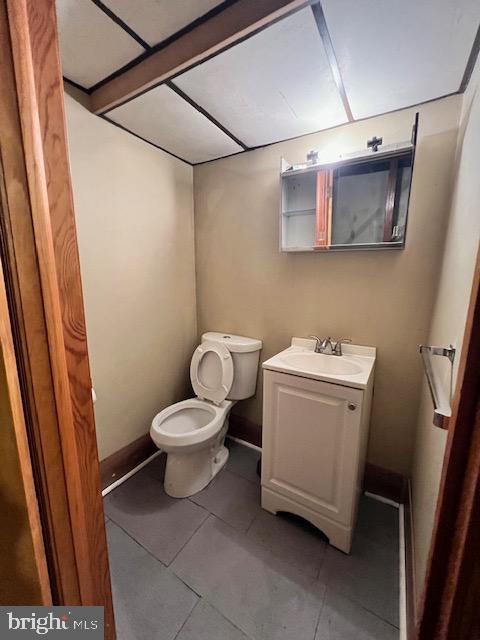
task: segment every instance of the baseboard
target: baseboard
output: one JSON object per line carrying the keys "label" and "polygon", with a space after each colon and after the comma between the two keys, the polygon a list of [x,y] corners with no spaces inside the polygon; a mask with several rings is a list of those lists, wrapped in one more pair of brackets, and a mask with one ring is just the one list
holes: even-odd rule
{"label": "baseboard", "polygon": [[365,466],[364,481],[364,490],[371,493],[378,495],[401,504],[405,503],[408,491],[406,478],[400,474],[367,462]]}
{"label": "baseboard", "polygon": [[258,447],[262,447],[262,426],[245,417],[232,413],[231,412],[229,419],[229,426],[228,435],[247,442]]}
{"label": "baseboard", "polygon": [[102,490],[111,485],[114,481],[123,476],[149,457],[158,450],[148,433],[147,433],[100,462],[100,471]]}
{"label": "baseboard", "polygon": [[407,640],[412,640],[415,636],[416,610],[415,583],[415,576],[413,536],[412,504],[411,499],[411,485],[407,480],[406,497],[404,504],[404,528],[405,550],[405,580],[406,602],[406,630]]}

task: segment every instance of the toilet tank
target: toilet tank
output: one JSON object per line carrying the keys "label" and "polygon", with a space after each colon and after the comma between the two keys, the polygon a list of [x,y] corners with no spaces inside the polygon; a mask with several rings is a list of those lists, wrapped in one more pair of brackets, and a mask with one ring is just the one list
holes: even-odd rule
{"label": "toilet tank", "polygon": [[202,342],[209,341],[223,344],[230,352],[232,357],[234,369],[234,374],[232,386],[227,399],[232,400],[239,400],[248,398],[254,395],[256,386],[259,358],[262,343],[260,340],[236,335],[218,332],[207,332],[202,335]]}

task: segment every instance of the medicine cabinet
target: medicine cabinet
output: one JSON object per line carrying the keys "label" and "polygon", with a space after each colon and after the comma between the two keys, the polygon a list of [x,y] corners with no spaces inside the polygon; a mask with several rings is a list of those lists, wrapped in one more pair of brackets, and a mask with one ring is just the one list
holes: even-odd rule
{"label": "medicine cabinet", "polygon": [[418,113],[412,129],[411,141],[381,147],[382,139],[375,137],[368,142],[369,149],[329,163],[308,163],[301,165],[291,165],[282,159],[281,181],[280,250],[289,252],[373,249],[401,249],[405,244],[409,201],[418,126]]}

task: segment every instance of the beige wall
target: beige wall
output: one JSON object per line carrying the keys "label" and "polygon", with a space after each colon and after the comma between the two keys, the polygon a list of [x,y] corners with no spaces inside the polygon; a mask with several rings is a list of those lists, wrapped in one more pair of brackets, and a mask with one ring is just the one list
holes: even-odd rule
{"label": "beige wall", "polygon": [[[355,343],[378,346],[378,357],[368,458],[371,462],[399,472],[408,472],[422,376],[418,346],[427,336],[450,196],[452,163],[454,156],[461,97],[456,96],[420,106],[420,131],[411,198],[407,244],[404,251],[287,254],[278,252],[279,168],[281,155],[293,162],[302,162],[310,149],[317,148],[328,156],[333,152],[348,152],[364,147],[367,139],[374,134],[383,136],[385,144],[409,139],[415,110],[411,109],[386,115],[195,167],[194,174],[198,333],[208,330],[230,331],[264,340],[263,360],[287,346],[291,337],[312,334],[351,337]],[[235,410],[256,422],[261,423],[262,388],[260,383],[255,398],[239,404]]]}
{"label": "beige wall", "polygon": [[100,459],[105,458],[148,431],[153,417],[160,410],[188,395],[188,366],[196,338],[192,173],[191,167],[95,116],[66,94],[67,124],[91,366],[93,383],[98,397],[95,412]]}
{"label": "beige wall", "polygon": [[[480,63],[477,62],[476,70],[464,95],[455,165],[455,185],[436,299],[432,319],[429,338],[429,343],[444,345],[453,344],[457,349],[454,373],[456,377],[462,343],[472,281],[480,234],[480,182],[479,178],[480,150]],[[414,545],[415,553],[417,598],[421,595],[431,537],[439,485],[446,440],[446,432],[440,430],[432,425],[432,406],[427,387],[424,383],[415,443],[412,481],[413,497]]]}

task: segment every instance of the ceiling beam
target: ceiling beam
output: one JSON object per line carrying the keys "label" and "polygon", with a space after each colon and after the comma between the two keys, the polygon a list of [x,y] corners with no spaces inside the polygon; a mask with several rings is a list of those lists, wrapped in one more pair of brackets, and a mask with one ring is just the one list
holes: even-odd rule
{"label": "ceiling beam", "polygon": [[152,53],[91,93],[92,112],[99,114],[103,114],[182,72],[214,55],[291,13],[312,3],[312,0],[250,0],[238,0],[236,2],[164,47]]}

